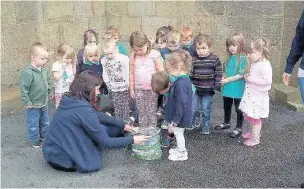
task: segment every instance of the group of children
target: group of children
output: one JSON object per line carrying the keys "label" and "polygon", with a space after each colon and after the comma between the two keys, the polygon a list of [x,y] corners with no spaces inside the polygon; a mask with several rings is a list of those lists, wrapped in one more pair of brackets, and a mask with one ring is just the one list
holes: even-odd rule
{"label": "group of children", "polygon": [[[127,122],[130,118],[129,109],[130,111],[129,99],[135,99],[138,110],[138,126],[143,127],[157,127],[157,115],[164,115],[164,119],[161,125],[162,131],[162,145],[167,148],[175,138],[178,147],[169,149],[169,160],[177,161],[188,159],[188,153],[185,146],[184,130],[200,127],[201,133],[205,135],[210,134],[211,126],[210,120],[214,91],[222,91],[224,106],[224,121],[215,127],[216,130],[230,129],[231,125],[231,111],[233,103],[237,114],[237,126],[229,135],[234,138],[241,136],[245,139],[244,144],[248,146],[258,145],[260,141],[261,119],[268,117],[269,109],[269,97],[268,92],[271,88],[272,78],[272,69],[269,60],[268,40],[261,38],[254,38],[246,43],[242,34],[236,33],[226,39],[227,52],[229,56],[223,65],[219,58],[211,51],[212,39],[207,35],[199,34],[194,38],[190,27],[184,27],[180,32],[169,26],[163,26],[157,30],[155,41],[142,32],[138,31],[133,32],[130,37],[130,45],[132,52],[128,54],[126,47],[119,42],[120,34],[118,29],[112,26],[106,29],[103,39],[99,44],[97,33],[91,29],[84,32],[84,48],[79,51],[77,57],[73,48],[67,44],[61,44],[56,51],[57,62],[53,63],[52,70],[55,91],[54,96],[56,107],[60,106],[60,101],[64,93],[69,91],[69,86],[76,74],[86,70],[91,70],[103,78],[104,84],[100,89],[103,94],[107,94],[114,103],[114,116]],[[31,49],[31,64],[26,66],[21,75],[21,90],[22,100],[26,106],[27,123],[30,141],[34,147],[39,147],[47,132],[48,124],[47,106],[48,96],[47,91],[51,95],[49,76],[44,66],[47,61],[48,55],[47,48],[40,43],[34,43]],[[242,133],[244,116],[252,128],[248,133]],[[133,115],[130,120],[134,121]]]}

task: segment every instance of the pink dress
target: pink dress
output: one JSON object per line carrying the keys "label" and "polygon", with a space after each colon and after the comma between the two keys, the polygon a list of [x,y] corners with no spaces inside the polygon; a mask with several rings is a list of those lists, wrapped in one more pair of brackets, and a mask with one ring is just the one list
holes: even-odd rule
{"label": "pink dress", "polygon": [[250,70],[250,74],[247,79],[245,91],[240,103],[239,109],[248,116],[255,119],[267,118],[269,114],[269,95],[268,91],[271,89],[272,79],[272,70],[271,63],[266,59],[252,64]]}

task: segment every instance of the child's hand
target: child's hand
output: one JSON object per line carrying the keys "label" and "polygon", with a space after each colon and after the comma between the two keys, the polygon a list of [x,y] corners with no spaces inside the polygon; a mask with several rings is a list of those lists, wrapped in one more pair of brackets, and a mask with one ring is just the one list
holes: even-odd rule
{"label": "child's hand", "polygon": [[31,105],[27,105],[26,104],[25,109],[30,109],[34,107]]}
{"label": "child's hand", "polygon": [[245,74],[244,77],[245,81],[248,82],[248,80],[249,74]]}
{"label": "child's hand", "polygon": [[51,96],[50,94],[50,98],[49,96],[50,100],[53,100],[55,96],[52,94]]}
{"label": "child's hand", "polygon": [[131,98],[135,98],[135,92],[134,91],[130,91],[130,94]]}
{"label": "child's hand", "polygon": [[221,80],[221,84],[224,85],[230,82],[230,79],[228,78],[223,79]]}
{"label": "child's hand", "polygon": [[175,127],[173,123],[171,123],[170,125],[169,123],[168,129],[168,133],[170,134],[174,133],[173,132],[174,127]]}

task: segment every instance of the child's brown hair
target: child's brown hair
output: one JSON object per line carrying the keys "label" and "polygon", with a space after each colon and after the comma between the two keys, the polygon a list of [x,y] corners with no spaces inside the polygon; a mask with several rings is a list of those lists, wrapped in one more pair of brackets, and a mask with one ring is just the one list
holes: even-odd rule
{"label": "child's brown hair", "polygon": [[120,38],[120,33],[119,29],[114,26],[109,26],[106,31],[105,34],[111,36],[109,37],[114,37],[116,34],[118,37],[119,40]]}
{"label": "child's brown hair", "polygon": [[194,42],[195,47],[196,49],[196,45],[203,45],[201,44],[206,43],[206,45],[210,48],[212,44],[212,38],[211,38],[207,35],[199,33],[198,36],[195,37]]}
{"label": "child's brown hair", "polygon": [[95,38],[96,42],[97,45],[98,43],[98,37],[97,33],[93,30],[89,29],[91,30],[86,30],[84,33],[84,46],[85,46],[87,45],[89,40],[92,40],[93,36]]}
{"label": "child's brown hair", "polygon": [[162,71],[160,72],[156,72],[156,73],[152,75],[151,83],[152,89],[155,93],[161,93],[159,92],[163,91],[169,87],[169,75],[166,71]]}
{"label": "child's brown hair", "polygon": [[[236,57],[237,55],[237,60],[235,66],[235,70],[239,67],[238,65],[240,61],[240,57],[241,55],[245,55],[244,49],[245,41],[244,36],[240,33],[234,33],[234,34],[226,39],[226,50],[230,58],[230,56],[232,56],[231,52],[229,50],[229,46],[232,45],[236,45],[237,47],[237,52]],[[226,68],[228,61],[228,57],[226,63],[227,64],[223,64],[224,66],[223,70],[226,70]]]}
{"label": "child's brown hair", "polygon": [[163,26],[158,29],[156,33],[156,37],[159,35],[163,34],[166,35],[171,31],[173,30],[173,27],[169,25],[167,26]]}
{"label": "child's brown hair", "polygon": [[59,58],[61,58],[65,56],[70,59],[71,59],[75,60],[76,58],[76,54],[74,50],[71,45],[64,43],[63,43],[60,45],[59,46],[56,51],[56,56]]}
{"label": "child's brown hair", "polygon": [[130,37],[130,44],[131,48],[134,48],[135,46],[141,48],[147,44],[148,44],[148,49],[146,54],[149,54],[152,49],[152,45],[151,42],[147,36],[147,35],[140,31],[136,31],[132,33]]}
{"label": "child's brown hair", "polygon": [[180,33],[181,33],[181,37],[188,36],[192,38],[193,37],[193,33],[192,29],[188,26],[184,26],[186,27],[183,27]]}
{"label": "child's brown hair", "polygon": [[36,54],[37,48],[40,48],[46,51],[48,51],[47,47],[41,43],[40,42],[37,42],[33,43],[30,49],[30,54],[31,56],[35,56]]}

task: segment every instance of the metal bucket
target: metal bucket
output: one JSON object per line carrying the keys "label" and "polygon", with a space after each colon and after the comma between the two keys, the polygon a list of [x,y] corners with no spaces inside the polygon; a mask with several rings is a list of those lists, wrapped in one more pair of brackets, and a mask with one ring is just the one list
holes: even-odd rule
{"label": "metal bucket", "polygon": [[153,127],[148,127],[150,128],[138,128],[140,129],[136,132],[132,134],[135,135],[141,135],[150,136],[150,137],[145,143],[140,145],[138,144],[134,144],[132,145],[132,149],[134,156],[140,159],[147,160],[153,160],[158,159],[162,157],[162,153],[160,141],[160,129],[157,129]]}

